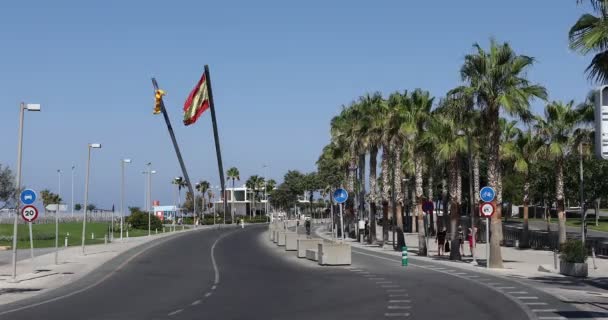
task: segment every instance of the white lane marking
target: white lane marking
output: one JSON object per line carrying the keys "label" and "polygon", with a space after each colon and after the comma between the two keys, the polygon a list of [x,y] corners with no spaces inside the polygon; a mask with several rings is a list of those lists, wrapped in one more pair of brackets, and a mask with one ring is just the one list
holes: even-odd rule
{"label": "white lane marking", "polygon": [[391,289],[387,290],[387,292],[403,292],[406,290],[404,289]]}
{"label": "white lane marking", "polygon": [[411,300],[389,300],[389,303],[393,304],[394,303],[411,303]]}
{"label": "white lane marking", "polygon": [[541,302],[526,302],[523,304],[530,306],[534,306],[532,305],[538,306],[543,305],[547,305],[547,303]]}
{"label": "white lane marking", "polygon": [[376,284],[390,284],[394,282],[391,281],[377,281]]}
{"label": "white lane marking", "polygon": [[488,285],[495,286],[499,286],[504,284],[500,283],[492,282],[491,283],[487,283]]}
{"label": "white lane marking", "polygon": [[206,298],[212,295],[212,293],[210,292],[206,293],[205,296]]}
{"label": "white lane marking", "polygon": [[388,309],[391,310],[404,310],[411,309],[411,306],[388,306]]}
{"label": "white lane marking", "polygon": [[538,297],[530,296],[526,296],[522,297],[517,297],[518,299],[525,300],[536,300],[540,299]]}
{"label": "white lane marking", "polygon": [[199,304],[203,301],[199,300],[194,301],[191,305],[194,306]]}
{"label": "white lane marking", "polygon": [[458,273],[453,273],[456,275],[467,275],[467,273],[463,273],[462,272]]}
{"label": "white lane marking", "polygon": [[377,278],[368,278],[369,280],[376,281],[382,281],[386,279],[384,278],[379,278],[375,277]]}
{"label": "white lane marking", "polygon": [[114,270],[94,283],[90,285],[79,290],[74,291],[62,296],[60,296],[47,300],[36,303],[30,305],[17,308],[5,311],[0,313],[2,315],[31,308],[49,303],[67,298],[74,295],[81,293],[90,289],[97,286],[109,278],[137,257],[150,249],[168,241],[177,237],[167,237],[162,239],[154,244],[138,252],[126,260],[121,264]]}
{"label": "white lane marking", "polygon": [[168,314],[168,316],[173,316],[182,312],[183,310],[184,309],[181,309],[177,310]]}
{"label": "white lane marking", "polygon": [[507,290],[507,289],[509,290],[516,289],[516,287],[497,287],[497,289],[503,290]]}
{"label": "white lane marking", "polygon": [[466,277],[471,278],[480,278],[480,276],[474,275],[469,275]]}
{"label": "white lane marking", "polygon": [[216,290],[217,286],[215,285],[213,286],[212,286],[211,290]]}
{"label": "white lane marking", "polygon": [[555,317],[540,317],[537,319],[542,320],[567,320],[567,318],[559,316]]}
{"label": "white lane marking", "polygon": [[397,288],[400,286],[398,285],[381,285],[382,288]]}
{"label": "white lane marking", "polygon": [[543,313],[556,312],[559,310],[555,309],[532,309],[532,312],[539,313]]}
{"label": "white lane marking", "polygon": [[405,293],[403,294],[389,294],[389,298],[407,297],[409,297],[409,294]]}
{"label": "white lane marking", "polygon": [[507,292],[510,294],[528,294],[528,292],[526,291],[516,291],[512,292]]}
{"label": "white lane marking", "polygon": [[385,317],[409,317],[410,313],[385,313]]}

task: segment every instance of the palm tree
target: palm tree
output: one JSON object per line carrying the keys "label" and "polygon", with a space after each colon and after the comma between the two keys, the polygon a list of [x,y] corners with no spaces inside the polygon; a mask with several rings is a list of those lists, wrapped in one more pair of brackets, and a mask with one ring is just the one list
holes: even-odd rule
{"label": "palm tree", "polygon": [[581,114],[573,107],[574,103],[573,101],[566,103],[555,101],[548,104],[545,108],[545,118],[538,117],[536,127],[539,135],[543,142],[542,146],[537,151],[540,156],[544,158],[555,162],[555,177],[557,210],[559,222],[559,244],[566,243],[566,222],[564,198],[564,164],[565,160],[568,155],[576,152],[574,147],[577,139],[575,132],[577,124],[581,121]]}
{"label": "palm tree", "polygon": [[[586,69],[589,78],[605,84],[608,79],[608,52],[607,48],[608,36],[608,2],[604,0],[591,0],[594,10],[597,14],[597,16],[588,13],[581,16],[571,28],[569,32],[569,40],[571,49],[585,55],[591,53],[595,54],[591,62]],[[583,1],[578,0],[579,3]]]}
{"label": "palm tree", "polygon": [[258,195],[260,189],[263,189],[264,182],[264,178],[257,175],[252,175],[245,183],[245,184],[247,188],[252,190],[251,208],[251,217],[253,218],[254,213],[256,209],[255,208],[255,201]]}
{"label": "palm tree", "polygon": [[523,231],[520,246],[525,247],[529,247],[529,212],[528,208],[530,200],[529,198],[530,192],[530,166],[535,159],[536,151],[542,144],[536,135],[532,134],[531,130],[519,132],[516,139],[508,141],[502,145],[501,150],[503,157],[513,161],[513,169],[524,175],[523,196]]}
{"label": "palm tree", "polygon": [[[440,109],[434,116],[428,125],[428,129],[422,134],[422,142],[435,145],[436,155],[439,161],[447,164],[449,180],[450,222],[450,238],[452,250],[450,252],[450,260],[461,260],[459,240],[457,236],[457,229],[460,222],[460,210],[462,195],[461,162],[461,156],[466,151],[467,145],[465,137],[457,134],[460,128],[460,124],[447,113]],[[441,102],[445,106],[449,104],[449,100]],[[444,216],[447,216],[447,212],[444,212]]]}
{"label": "palm tree", "polygon": [[[473,93],[477,105],[481,110],[482,121],[485,131],[488,135],[487,144],[488,163],[487,174],[489,185],[494,188],[498,187],[498,181],[501,175],[499,148],[501,131],[498,122],[500,110],[504,109],[510,115],[526,119],[530,117],[530,101],[534,98],[546,99],[547,95],[545,88],[539,85],[531,84],[526,77],[526,71],[534,64],[534,59],[530,57],[516,54],[507,43],[499,44],[491,39],[489,51],[474,43],[475,53],[466,55],[465,60],[460,72],[463,80],[467,83],[467,87],[456,88],[456,92],[468,91]],[[490,260],[490,267],[499,268],[503,266],[499,237],[492,237],[490,245],[493,253]],[[502,230],[501,215],[501,204],[498,203],[496,212],[492,217],[491,230],[493,235],[500,235]]]}
{"label": "palm tree", "polygon": [[[237,167],[230,167],[227,172],[227,176],[228,180],[232,180],[232,195],[234,195],[235,181],[235,180],[239,180],[240,182],[240,173]],[[231,196],[231,217],[233,221],[234,219],[234,207],[233,209],[234,201],[234,196]],[[227,195],[223,195],[224,198]]]}
{"label": "palm tree", "polygon": [[427,250],[426,246],[424,218],[422,207],[424,199],[423,188],[424,151],[428,147],[421,142],[421,138],[425,131],[430,120],[430,114],[434,99],[428,91],[424,91],[420,89],[417,89],[411,93],[407,107],[404,111],[403,118],[404,120],[400,128],[400,133],[411,147],[414,160],[416,209],[417,213],[417,221],[419,233],[419,255],[427,255]]}
{"label": "palm tree", "polygon": [[[196,184],[195,188],[198,191],[202,194],[202,203],[201,216],[203,216],[205,209],[205,193],[209,190],[210,186],[210,184],[208,181],[204,180]],[[196,197],[193,198],[196,199]]]}

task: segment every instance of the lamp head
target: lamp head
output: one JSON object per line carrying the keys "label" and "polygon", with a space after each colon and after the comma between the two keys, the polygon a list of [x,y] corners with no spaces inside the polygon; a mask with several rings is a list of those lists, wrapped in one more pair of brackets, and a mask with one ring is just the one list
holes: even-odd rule
{"label": "lamp head", "polygon": [[92,143],[88,145],[90,146],[88,147],[93,148],[100,148],[102,147],[100,143]]}

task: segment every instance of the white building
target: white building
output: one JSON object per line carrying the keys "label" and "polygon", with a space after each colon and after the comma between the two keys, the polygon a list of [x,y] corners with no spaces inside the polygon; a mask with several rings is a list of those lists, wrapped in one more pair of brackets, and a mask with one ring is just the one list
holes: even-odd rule
{"label": "white building", "polygon": [[[266,213],[266,208],[271,211],[270,204],[266,207],[266,195],[263,190],[258,191],[258,195],[255,201],[255,207],[252,211],[252,203],[255,193],[252,189],[248,189],[245,185],[238,187],[226,187],[226,191],[228,206],[229,209],[232,205],[232,211],[236,216],[255,215],[253,216],[264,214]],[[221,210],[223,203],[223,198],[213,201],[217,209]],[[308,196],[298,196],[298,202],[303,203],[308,203]]]}

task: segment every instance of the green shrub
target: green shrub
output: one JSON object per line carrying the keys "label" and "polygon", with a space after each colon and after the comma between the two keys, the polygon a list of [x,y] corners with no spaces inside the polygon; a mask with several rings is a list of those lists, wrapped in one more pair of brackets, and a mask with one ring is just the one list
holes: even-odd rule
{"label": "green shrub", "polygon": [[[143,229],[148,230],[148,213],[142,212],[138,210],[132,210],[131,215],[126,218],[126,223],[133,228],[138,229]],[[154,215],[150,215],[150,226],[151,230],[157,229],[161,230],[163,226],[160,219]]]}
{"label": "green shrub", "polygon": [[565,262],[572,263],[585,263],[587,259],[587,250],[583,245],[582,241],[578,240],[569,240],[564,244],[562,244],[561,248],[561,252],[560,259]]}

